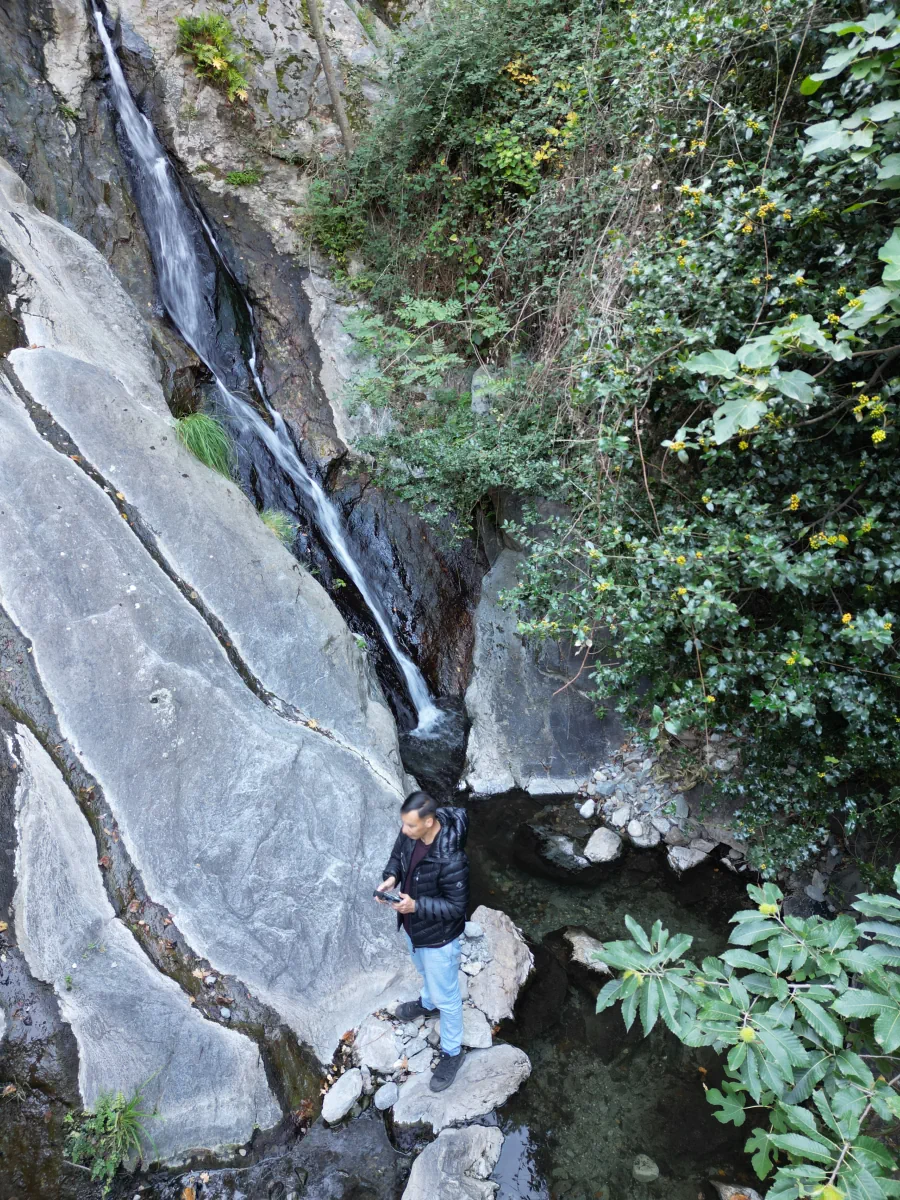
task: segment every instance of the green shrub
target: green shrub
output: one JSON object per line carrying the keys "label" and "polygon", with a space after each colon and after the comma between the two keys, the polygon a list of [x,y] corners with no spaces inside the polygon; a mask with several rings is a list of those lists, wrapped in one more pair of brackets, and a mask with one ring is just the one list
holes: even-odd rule
{"label": "green shrub", "polygon": [[[882,833],[900,829],[900,680],[894,644],[900,601],[900,471],[896,470],[900,235],[894,233],[900,116],[895,14],[874,4],[863,23],[818,27],[810,0],[768,0],[760,17],[737,0],[649,0],[634,8],[581,6],[564,0],[486,0],[438,11],[432,26],[411,35],[396,71],[397,104],[365,136],[349,165],[334,165],[309,218],[316,229],[325,221],[327,192],[341,209],[340,250],[365,256],[379,315],[367,320],[379,366],[361,385],[396,416],[392,432],[366,444],[380,463],[380,477],[432,519],[455,511],[463,528],[480,502],[504,491],[538,494],[566,506],[564,517],[528,521],[516,533],[528,551],[519,586],[509,597],[527,637],[574,637],[598,702],[614,698],[630,723],[666,740],[692,730],[706,751],[714,729],[740,737],[743,767],[715,785],[735,802],[754,863],[767,873],[805,861],[829,831],[848,834],[863,820]],[[485,421],[468,411],[466,397],[404,375],[407,363],[439,345],[459,359],[504,365],[509,377]],[[408,321],[409,299],[437,306],[423,328]],[[477,310],[495,315],[489,333],[478,333]]]}
{"label": "green shrub", "polygon": [[248,83],[242,72],[243,63],[240,55],[233,47],[234,33],[229,21],[220,14],[207,13],[196,16],[176,18],[178,29],[177,48],[193,60],[195,72],[202,78],[207,78],[225,90],[229,100],[238,99],[246,103],[248,97]]}
{"label": "green shrub", "polygon": [[180,418],[176,421],[176,433],[179,440],[200,462],[228,478],[232,478],[234,452],[232,442],[228,433],[222,424],[214,418],[202,413],[196,413]]}
{"label": "green shrub", "polygon": [[230,171],[226,175],[226,181],[229,185],[241,187],[244,186],[252,186],[258,184],[262,178],[262,172],[255,168]]}
{"label": "green shrub", "polygon": [[296,537],[298,523],[287,514],[279,510],[267,509],[262,511],[260,515],[263,522],[283,544],[290,546]]}
{"label": "green shrub", "polygon": [[[687,1046],[711,1046],[726,1059],[723,1088],[705,1088],[719,1122],[756,1126],[745,1146],[759,1179],[773,1177],[767,1200],[879,1200],[900,1195],[896,1142],[887,1135],[900,1118],[898,1058],[900,1025],[900,902],[895,895],[864,894],[851,906],[862,920],[845,913],[833,920],[782,915],[782,892],[773,884],[747,888],[757,907],[736,913],[730,948],[718,958],[706,958],[699,968],[685,957],[694,939],[684,934],[669,935],[658,920],[649,933],[630,917],[624,919],[633,940],[607,943],[594,957],[623,974],[605,985],[597,999],[597,1012],[619,1003],[627,1030],[639,1015],[645,1037],[660,1020]],[[893,875],[894,889],[900,891],[900,866]]]}
{"label": "green shrub", "polygon": [[142,1154],[142,1137],[146,1136],[144,1122],[148,1114],[140,1108],[141,1094],[139,1090],[128,1100],[121,1092],[100,1094],[93,1110],[85,1110],[78,1114],[67,1113],[66,1124],[69,1128],[66,1145],[66,1154],[72,1163],[87,1167],[90,1171],[91,1180],[102,1184],[102,1195],[108,1195],[117,1170],[132,1156],[139,1158]]}

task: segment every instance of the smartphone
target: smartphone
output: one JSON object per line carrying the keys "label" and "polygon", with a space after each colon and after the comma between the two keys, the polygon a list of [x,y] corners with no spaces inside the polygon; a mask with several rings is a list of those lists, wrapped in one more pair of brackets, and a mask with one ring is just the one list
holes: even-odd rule
{"label": "smartphone", "polygon": [[376,889],[373,894],[375,898],[380,899],[392,904],[401,903],[402,899],[400,893],[382,892]]}

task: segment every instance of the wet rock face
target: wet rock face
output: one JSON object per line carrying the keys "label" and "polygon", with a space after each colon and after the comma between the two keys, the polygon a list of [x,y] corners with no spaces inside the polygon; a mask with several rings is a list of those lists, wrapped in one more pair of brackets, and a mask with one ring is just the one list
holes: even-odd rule
{"label": "wet rock face", "polygon": [[466,693],[466,705],[472,724],[467,753],[466,783],[478,794],[493,794],[519,787],[534,795],[571,793],[586,779],[606,748],[620,744],[622,729],[613,713],[598,718],[595,703],[585,695],[588,681],[576,681],[581,663],[564,643],[548,643],[538,651],[524,643],[516,631],[517,613],[499,606],[500,593],[515,586],[521,554],[512,550],[502,550],[484,581],[475,619],[476,628],[472,678]]}
{"label": "wet rock face", "polygon": [[286,1153],[268,1158],[244,1169],[192,1171],[170,1181],[160,1181],[150,1189],[148,1200],[183,1200],[189,1187],[200,1200],[301,1200],[395,1200],[401,1186],[403,1159],[393,1150],[381,1119],[374,1115],[365,1115],[345,1125],[330,1130],[318,1122],[306,1136]]}
{"label": "wet rock face", "polygon": [[415,729],[400,736],[400,750],[406,770],[416,778],[422,788],[441,801],[452,799],[463,765],[468,724],[461,701],[453,698],[442,698],[435,703],[442,715],[431,726],[423,730]]}

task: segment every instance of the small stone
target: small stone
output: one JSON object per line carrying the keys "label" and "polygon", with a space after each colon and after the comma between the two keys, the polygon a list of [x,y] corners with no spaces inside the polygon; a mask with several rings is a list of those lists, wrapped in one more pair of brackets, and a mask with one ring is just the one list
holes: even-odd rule
{"label": "small stone", "polygon": [[681,821],[686,820],[689,814],[689,808],[688,803],[683,794],[680,793],[675,795],[670,803],[674,805],[674,815],[676,820]]}
{"label": "small stone", "polygon": [[468,976],[473,977],[478,975],[483,968],[483,963],[476,961],[474,962],[466,962],[463,966],[463,970]]}
{"label": "small stone", "polygon": [[644,832],[644,828],[640,820],[634,819],[628,822],[627,831],[628,835],[632,838],[638,838],[642,836]]}
{"label": "small stone", "polygon": [[400,1034],[407,1038],[413,1038],[417,1036],[420,1025],[410,1022],[400,1026]]}
{"label": "small stone", "polygon": [[231,1012],[230,1008],[226,1007],[220,1007],[219,1011],[220,1017],[224,1020],[229,1020],[231,1016]]}
{"label": "small stone", "polygon": [[594,863],[610,863],[619,858],[622,852],[623,846],[621,837],[611,829],[601,827],[592,834],[584,849],[584,856]]}
{"label": "small stone", "polygon": [[668,831],[671,823],[666,818],[655,815],[651,817],[651,824],[664,836]]}
{"label": "small stone", "polygon": [[338,1079],[325,1095],[322,1108],[322,1118],[330,1124],[340,1121],[350,1110],[360,1097],[363,1087],[363,1077],[359,1068],[353,1068],[342,1075]]}
{"label": "small stone", "polygon": [[631,818],[631,806],[626,804],[615,809],[610,819],[610,823],[617,828],[622,828],[626,826]]}
{"label": "small stone", "polygon": [[588,796],[593,797],[597,795],[597,789],[594,783],[592,782],[587,785],[587,792]]}
{"label": "small stone", "polygon": [[638,1154],[634,1160],[632,1170],[633,1177],[637,1183],[648,1184],[658,1179],[660,1173],[657,1164],[647,1156],[643,1154]]}
{"label": "small stone", "polygon": [[597,794],[603,797],[609,797],[613,795],[616,789],[616,785],[615,781],[606,780],[608,781],[598,782],[596,790],[597,790]]}
{"label": "small stone", "polygon": [[390,1082],[380,1087],[374,1094],[374,1101],[375,1107],[381,1111],[385,1111],[393,1106],[396,1102],[399,1096],[399,1089],[396,1083]]}
{"label": "small stone", "polygon": [[707,839],[699,838],[693,838],[690,843],[691,849],[698,850],[705,854],[709,854],[715,849],[716,843]]}
{"label": "small stone", "polygon": [[217,981],[217,977],[211,974],[204,978],[204,984],[208,987],[214,986]]}
{"label": "small stone", "polygon": [[361,1067],[361,1073],[363,1081],[363,1095],[372,1095],[375,1089],[375,1085],[373,1079],[372,1074],[368,1067]]}
{"label": "small stone", "polygon": [[473,921],[467,921],[465,924],[464,933],[465,937],[472,940],[484,938],[484,931],[483,927],[480,923]]}
{"label": "small stone", "polygon": [[596,810],[596,803],[593,799],[589,799],[580,806],[578,811],[583,818],[588,819],[592,818]]}
{"label": "small stone", "polygon": [[665,841],[668,846],[686,846],[688,843],[688,839],[680,828],[676,825],[672,825],[665,835]]}
{"label": "small stone", "polygon": [[679,875],[705,861],[708,856],[703,852],[693,848],[681,846],[671,846],[667,853],[667,861],[670,867]]}
{"label": "small stone", "polygon": [[420,1050],[408,1058],[407,1069],[412,1074],[420,1074],[430,1069],[432,1064],[432,1050],[430,1046],[425,1046]]}
{"label": "small stone", "polygon": [[246,1157],[247,1153],[247,1152],[246,1148],[241,1147],[238,1152],[241,1157]]}

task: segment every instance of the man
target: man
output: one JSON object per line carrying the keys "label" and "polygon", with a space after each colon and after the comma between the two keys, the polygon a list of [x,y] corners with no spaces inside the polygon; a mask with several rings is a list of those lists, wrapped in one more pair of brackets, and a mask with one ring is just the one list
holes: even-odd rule
{"label": "man", "polygon": [[464,1059],[462,1001],[459,985],[460,941],[465,925],[469,886],[469,863],[464,851],[469,817],[463,808],[438,807],[432,796],[418,790],[410,794],[401,806],[401,828],[378,891],[388,891],[401,883],[401,902],[391,905],[398,914],[398,928],[404,927],[413,962],[423,979],[420,999],[399,1005],[397,1015],[405,1021],[440,1014],[441,1056],[430,1081],[431,1091],[440,1092],[451,1085]]}

